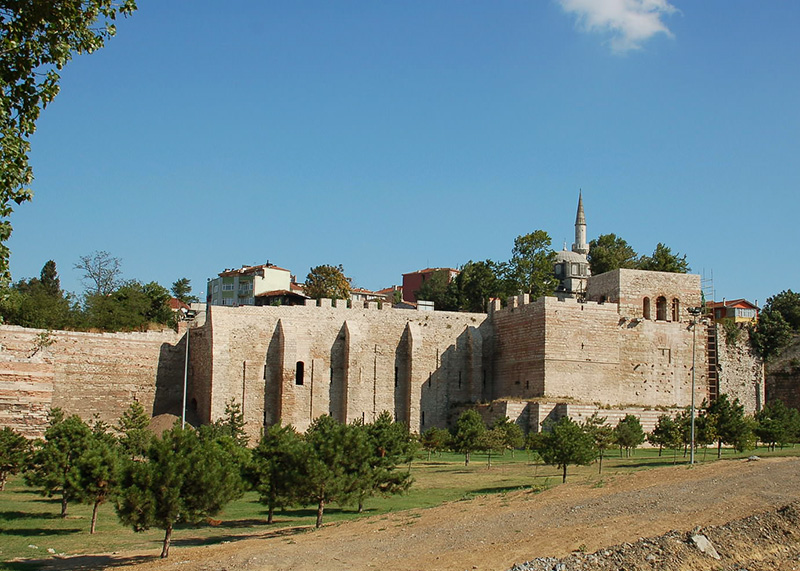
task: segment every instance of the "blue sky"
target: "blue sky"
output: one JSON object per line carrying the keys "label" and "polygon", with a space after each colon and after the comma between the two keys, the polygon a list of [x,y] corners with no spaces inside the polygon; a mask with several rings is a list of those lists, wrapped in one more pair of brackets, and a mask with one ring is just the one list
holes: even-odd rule
{"label": "blue sky", "polygon": [[641,253],[650,253],[659,241],[686,255],[693,271],[713,277],[716,299],[744,297],[759,302],[786,288],[800,289],[796,254],[800,200],[800,43],[796,39],[800,5],[794,2],[623,0],[244,2],[139,0],[139,11],[118,24],[118,34],[101,52],[76,58],[63,70],[60,94],[43,113],[33,140],[34,199],[14,213],[11,268],[14,279],[36,276],[47,259],[55,259],[65,289],[81,293],[80,274],[72,268],[81,255],[103,249],[122,259],[124,277],[169,285],[180,277],[190,277],[195,293],[204,296],[206,279],[229,267],[270,262],[289,269],[302,280],[312,265],[341,263],[356,285],[374,290],[401,282],[401,274],[428,266],[457,267],[471,259],[508,260],[515,236],[543,228],[551,235],[555,249],[571,243],[578,192],[583,191],[589,238],[614,231]]}

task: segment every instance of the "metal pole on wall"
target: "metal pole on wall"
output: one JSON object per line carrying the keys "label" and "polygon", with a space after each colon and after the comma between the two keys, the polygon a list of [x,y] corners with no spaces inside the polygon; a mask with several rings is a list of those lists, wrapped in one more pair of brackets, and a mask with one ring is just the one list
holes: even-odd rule
{"label": "metal pole on wall", "polygon": [[187,387],[188,373],[189,342],[190,334],[190,329],[187,322],[185,338],[186,339],[185,360],[184,372],[183,389],[182,406],[181,425],[182,429],[185,428],[186,416]]}

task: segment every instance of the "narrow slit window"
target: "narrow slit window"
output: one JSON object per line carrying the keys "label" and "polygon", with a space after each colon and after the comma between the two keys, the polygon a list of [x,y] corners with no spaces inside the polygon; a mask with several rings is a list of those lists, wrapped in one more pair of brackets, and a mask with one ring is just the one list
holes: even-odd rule
{"label": "narrow slit window", "polygon": [[304,362],[299,361],[296,363],[296,367],[295,384],[298,385],[304,385]]}

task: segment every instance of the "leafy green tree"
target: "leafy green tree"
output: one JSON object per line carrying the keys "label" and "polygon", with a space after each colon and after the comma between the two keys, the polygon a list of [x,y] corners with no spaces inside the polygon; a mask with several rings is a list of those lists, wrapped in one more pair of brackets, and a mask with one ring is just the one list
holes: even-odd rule
{"label": "leafy green tree", "polygon": [[617,236],[613,232],[609,234],[600,235],[589,243],[589,252],[587,257],[592,275],[596,275],[617,269],[633,269],[637,267],[639,256],[631,246],[623,239]]}
{"label": "leafy green tree", "polygon": [[774,400],[769,402],[759,411],[755,415],[756,426],[755,431],[759,440],[774,451],[776,445],[783,447],[786,443],[796,442],[800,433],[800,413],[797,409],[788,407],[781,400]]}
{"label": "leafy green tree", "polygon": [[306,278],[305,285],[305,295],[314,299],[320,299],[325,298],[346,300],[350,298],[351,284],[351,279],[344,274],[344,269],[341,264],[337,266],[329,265],[322,265],[311,268]]}
{"label": "leafy green tree", "polygon": [[150,423],[150,418],[146,413],[143,406],[138,400],[134,400],[124,412],[119,419],[116,427],[120,435],[119,443],[123,454],[132,459],[143,456],[146,452],[154,435],[149,427]]}
{"label": "leafy green tree", "polygon": [[538,442],[538,451],[545,463],[552,465],[562,470],[562,483],[566,482],[568,465],[588,465],[596,458],[597,453],[592,436],[588,433],[577,423],[568,417],[564,417],[555,423],[548,423]]}
{"label": "leafy green tree", "polygon": [[0,428],[0,491],[4,490],[6,482],[9,476],[17,474],[24,466],[30,450],[30,443],[26,438],[19,434],[9,427]]}
{"label": "leafy green tree", "polygon": [[45,440],[36,444],[30,468],[25,475],[26,483],[33,487],[40,488],[43,495],[50,497],[56,494],[61,494],[61,517],[66,518],[68,502],[79,498],[79,490],[74,484],[77,461],[88,447],[91,436],[91,429],[76,415],[65,418],[61,410],[56,408],[50,411],[49,425],[45,432]]}
{"label": "leafy green tree", "polygon": [[101,505],[111,498],[116,491],[119,481],[121,461],[120,452],[115,438],[108,432],[105,424],[101,422],[96,422],[90,435],[86,442],[85,448],[75,462],[74,469],[67,474],[70,487],[75,490],[76,499],[93,506],[90,528],[90,534],[95,534],[98,510]]}
{"label": "leafy green tree", "polygon": [[620,420],[615,428],[615,439],[616,443],[620,448],[620,453],[624,450],[626,456],[630,456],[633,450],[645,441],[645,434],[638,418],[630,413]]}
{"label": "leafy green tree", "polygon": [[511,258],[508,264],[506,278],[509,289],[521,293],[528,293],[534,299],[553,294],[558,284],[558,280],[554,277],[554,266],[556,259],[556,254],[551,247],[551,239],[547,232],[539,229],[531,233],[519,236],[515,239]]}
{"label": "leafy green tree", "polygon": [[174,297],[180,301],[188,305],[199,301],[199,298],[191,293],[192,289],[191,284],[189,279],[184,277],[177,280],[172,283],[171,292]]}
{"label": "leafy green tree", "polygon": [[781,351],[792,339],[792,329],[780,312],[773,310],[768,306],[760,312],[757,323],[748,327],[750,341],[755,351],[764,361],[768,361],[778,355]]}
{"label": "leafy green tree", "polygon": [[193,524],[215,515],[229,502],[242,495],[242,483],[239,467],[227,448],[216,438],[200,438],[194,428],[182,428],[177,424],[171,429],[164,432],[160,438],[154,438],[143,461],[126,460],[122,470],[120,491],[115,500],[117,513],[123,524],[131,526],[136,532],[155,527],[165,530],[161,558],[167,557],[175,524],[181,522]]}
{"label": "leafy green tree", "polygon": [[87,294],[85,304],[85,312],[88,325],[105,331],[144,330],[152,323],[170,325],[174,322],[174,315],[168,304],[170,296],[167,290],[155,282],[144,284],[131,280],[109,294]]}
{"label": "leafy green tree", "polygon": [[615,445],[614,428],[607,424],[607,417],[602,417],[596,412],[585,420],[582,426],[583,430],[591,436],[599,459],[599,473],[602,473],[602,464],[605,453],[605,451],[611,448]]}
{"label": "leafy green tree", "polygon": [[77,309],[71,296],[62,292],[55,264],[52,260],[45,264],[38,279],[20,280],[8,288],[0,296],[0,314],[5,323],[41,329],[56,329],[63,330],[74,326],[77,322]]}
{"label": "leafy green tree", "polygon": [[481,440],[487,429],[479,413],[471,408],[461,413],[457,421],[452,437],[451,445],[454,451],[465,455],[465,466],[469,465],[471,454],[476,451],[481,450],[482,443]]}
{"label": "leafy green tree", "polygon": [[525,443],[525,436],[519,425],[512,421],[506,416],[496,419],[492,425],[492,428],[497,428],[501,430],[503,434],[503,448],[511,451],[513,458],[515,450],[523,448]]}
{"label": "leafy green tree", "polygon": [[671,249],[662,243],[658,243],[652,255],[653,256],[642,256],[638,263],[638,269],[645,270],[678,273],[688,273],[690,268],[686,259],[686,255],[681,256],[679,253],[672,253]]}
{"label": "leafy green tree", "polygon": [[506,448],[506,433],[501,427],[495,427],[484,431],[484,432],[480,438],[479,448],[487,452],[487,468],[491,469],[491,462],[493,454],[501,454]]}
{"label": "leafy green tree", "polygon": [[253,488],[259,495],[259,502],[268,507],[268,525],[273,523],[274,510],[278,507],[293,504],[298,500],[298,485],[305,477],[305,464],[309,447],[291,425],[283,426],[276,424],[267,428],[261,440],[252,453],[252,460],[247,471],[248,478]]}
{"label": "leafy green tree", "polygon": [[436,310],[449,311],[456,311],[460,309],[461,304],[457,279],[451,280],[449,270],[444,269],[433,272],[429,278],[424,281],[419,290],[415,292],[416,300],[432,301]]}
{"label": "leafy green tree", "polygon": [[363,431],[337,421],[329,416],[320,416],[312,422],[305,434],[305,439],[309,446],[306,458],[306,476],[301,485],[303,498],[317,505],[316,528],[321,527],[325,505],[337,501],[345,502],[352,497],[356,488],[356,481],[364,472],[363,458],[368,457],[369,444]]}
{"label": "leafy green tree", "polygon": [[12,228],[9,218],[13,210],[13,204],[21,204],[33,197],[29,187],[33,180],[33,172],[29,163],[30,139],[35,130],[40,113],[55,97],[59,90],[60,71],[75,54],[90,53],[103,47],[105,41],[116,33],[113,21],[117,15],[130,15],[136,8],[135,2],[131,0],[116,2],[112,0],[48,0],[50,1],[4,2],[0,11],[0,89],[0,138],[3,142],[0,146],[0,215],[0,281],[9,281],[8,263],[9,251],[5,244],[10,236]]}
{"label": "leafy green tree", "polygon": [[466,311],[479,313],[487,311],[489,299],[495,297],[505,297],[505,286],[501,278],[501,266],[490,260],[476,262],[470,261],[462,266],[456,279],[456,283],[459,294],[460,308]]}
{"label": "leafy green tree", "polygon": [[722,445],[727,444],[733,447],[736,451],[741,452],[752,447],[754,435],[752,422],[745,416],[744,407],[736,397],[732,402],[724,392],[716,400],[706,407],[705,412],[714,428],[717,442],[718,458],[720,458]]}
{"label": "leafy green tree", "polygon": [[451,436],[450,432],[444,429],[432,427],[423,432],[420,439],[421,448],[427,452],[427,460],[430,461],[432,452],[439,455],[450,447]]}
{"label": "leafy green tree", "polygon": [[648,442],[652,445],[659,447],[659,456],[661,456],[664,447],[676,450],[682,444],[682,436],[681,427],[678,422],[669,415],[665,414],[659,416],[656,424],[653,430],[647,437]]}
{"label": "leafy green tree", "polygon": [[779,313],[794,332],[800,331],[800,293],[796,293],[789,289],[768,298],[764,306],[764,310]]}

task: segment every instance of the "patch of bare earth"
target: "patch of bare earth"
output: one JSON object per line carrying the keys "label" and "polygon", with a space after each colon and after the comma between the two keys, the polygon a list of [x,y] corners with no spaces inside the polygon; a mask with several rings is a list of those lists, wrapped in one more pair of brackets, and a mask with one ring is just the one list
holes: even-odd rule
{"label": "patch of bare earth", "polygon": [[[796,506],[780,512],[776,510],[800,499],[800,458],[778,458],[755,461],[724,461],[697,466],[654,469],[606,479],[602,486],[568,483],[541,493],[523,491],[454,502],[436,508],[403,512],[324,526],[319,530],[267,530],[261,535],[227,544],[201,547],[173,547],[168,560],[161,561],[141,553],[116,556],[83,556],[50,563],[55,568],[134,568],[138,571],[177,569],[184,571],[303,570],[507,570],[514,565],[539,558],[542,566],[530,569],[666,569],[670,570],[735,569],[800,569],[797,557],[800,538]],[[700,528],[719,550],[719,561],[686,544],[687,532]],[[753,516],[779,520],[735,522]]]}

